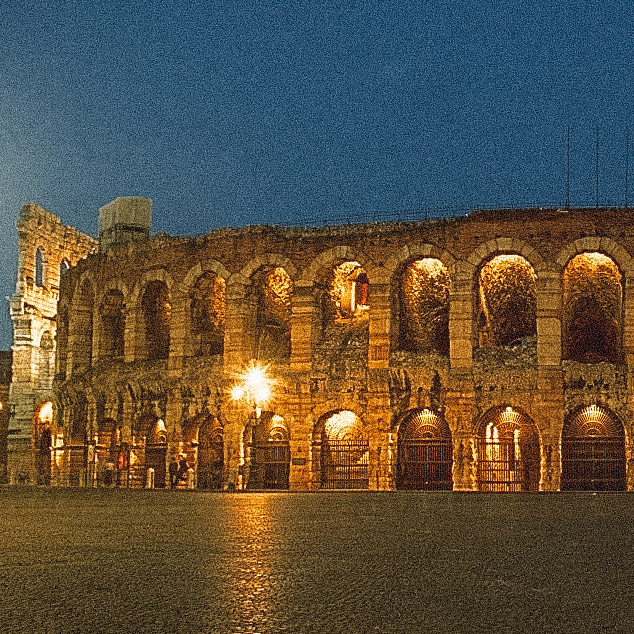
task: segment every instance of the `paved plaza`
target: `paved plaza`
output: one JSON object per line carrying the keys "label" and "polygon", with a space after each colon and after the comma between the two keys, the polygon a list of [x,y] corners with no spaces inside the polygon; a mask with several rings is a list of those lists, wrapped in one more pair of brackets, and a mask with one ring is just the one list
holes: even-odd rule
{"label": "paved plaza", "polygon": [[256,633],[269,634],[445,632],[632,632],[634,628],[634,494],[538,494],[374,493],[370,492],[218,494],[193,492],[60,489],[28,487],[1,489],[0,620],[3,634],[24,633]]}

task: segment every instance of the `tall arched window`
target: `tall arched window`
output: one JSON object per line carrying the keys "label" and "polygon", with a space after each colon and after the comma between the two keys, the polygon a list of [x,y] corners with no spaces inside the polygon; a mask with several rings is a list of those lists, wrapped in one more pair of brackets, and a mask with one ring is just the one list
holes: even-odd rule
{"label": "tall arched window", "polygon": [[145,335],[146,358],[151,359],[167,358],[169,354],[170,340],[171,301],[167,285],[161,281],[149,281],[145,289],[141,304]]}
{"label": "tall arched window", "polygon": [[409,263],[403,273],[399,289],[400,309],[400,349],[424,352],[435,351],[447,355],[449,350],[449,288],[450,280],[448,271],[440,260],[432,258],[424,258]]}
{"label": "tall arched window", "polygon": [[578,255],[569,261],[563,273],[564,351],[564,358],[582,362],[617,362],[621,353],[623,289],[621,272],[613,260],[606,255],[596,252],[586,252]]}
{"label": "tall arched window", "polygon": [[478,313],[477,324],[480,347],[495,346],[508,346],[536,334],[536,275],[530,263],[521,256],[513,254],[502,254],[492,258],[480,268],[478,278]]}
{"label": "tall arched window", "polygon": [[35,282],[38,287],[43,287],[45,284],[45,274],[44,257],[42,249],[38,247],[35,254]]}

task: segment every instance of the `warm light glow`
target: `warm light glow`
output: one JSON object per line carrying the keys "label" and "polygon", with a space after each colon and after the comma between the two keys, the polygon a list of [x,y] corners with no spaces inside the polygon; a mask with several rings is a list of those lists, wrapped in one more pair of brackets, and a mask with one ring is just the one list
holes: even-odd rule
{"label": "warm light glow", "polygon": [[362,436],[362,429],[361,422],[357,415],[352,411],[344,410],[345,411],[335,412],[329,417],[325,423],[325,430],[326,436],[330,439],[344,440],[357,438]]}
{"label": "warm light glow", "polygon": [[242,399],[244,395],[244,390],[242,386],[240,385],[234,385],[231,389],[231,398],[234,400],[238,401]]}
{"label": "warm light glow", "polygon": [[238,377],[238,382],[232,386],[230,390],[231,398],[236,401],[244,401],[256,408],[263,406],[271,399],[273,390],[274,382],[268,375],[266,366],[261,366],[254,362]]}
{"label": "warm light glow", "polygon": [[53,406],[52,402],[46,402],[41,406],[38,416],[40,423],[52,423],[53,417]]}

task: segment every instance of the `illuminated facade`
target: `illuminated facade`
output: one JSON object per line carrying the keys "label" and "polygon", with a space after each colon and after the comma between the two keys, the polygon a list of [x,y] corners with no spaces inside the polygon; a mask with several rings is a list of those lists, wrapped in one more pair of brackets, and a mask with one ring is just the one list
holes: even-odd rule
{"label": "illuminated facade", "polygon": [[[53,422],[33,426],[38,476],[55,485],[122,486],[166,486],[172,461],[186,461],[187,469],[177,486],[213,489],[281,489],[309,490],[347,488],[485,491],[632,490],[632,414],[634,394],[634,236],[629,210],[513,210],[478,212],[459,218],[312,228],[256,227],[214,230],[196,238],[149,236],[149,211],[136,198],[132,209],[120,198],[100,220],[100,252],[81,261],[62,279],[57,316],[57,353]],[[245,367],[260,363],[275,384],[267,398],[246,398],[234,389]],[[128,236],[120,225],[136,220],[137,232]]]}

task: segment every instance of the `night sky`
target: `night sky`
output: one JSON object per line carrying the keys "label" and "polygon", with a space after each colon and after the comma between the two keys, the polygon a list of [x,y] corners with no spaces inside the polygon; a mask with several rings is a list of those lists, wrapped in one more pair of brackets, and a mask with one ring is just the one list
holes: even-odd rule
{"label": "night sky", "polygon": [[[599,126],[599,203],[624,204],[626,128],[630,126],[633,146],[634,6],[631,2],[369,2],[185,2],[119,2],[6,0],[0,15],[0,224],[3,265],[0,275],[2,296],[14,292],[16,253],[15,221],[22,205],[31,199],[83,231],[96,235],[98,208],[119,195],[139,195],[153,199],[153,232],[196,235],[215,227],[265,223],[309,224],[423,208],[546,205],[563,205],[566,199],[567,130],[570,126],[572,205],[595,205],[595,129]],[[11,329],[6,307],[0,320],[0,348],[10,347]]]}

